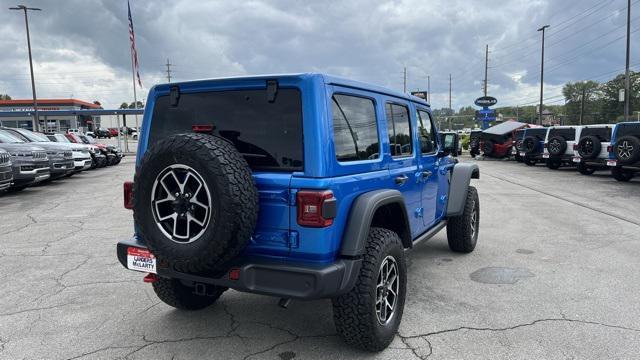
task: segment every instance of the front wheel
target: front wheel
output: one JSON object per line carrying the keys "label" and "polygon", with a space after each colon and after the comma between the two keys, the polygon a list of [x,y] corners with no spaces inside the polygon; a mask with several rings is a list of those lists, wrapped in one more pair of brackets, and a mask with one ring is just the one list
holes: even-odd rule
{"label": "front wheel", "polygon": [[199,310],[208,307],[217,301],[217,300],[227,288],[209,284],[195,283],[191,286],[186,285],[181,281],[177,279],[164,278],[160,278],[152,284],[154,291],[160,300],[166,304],[182,310]]}
{"label": "front wheel", "polygon": [[335,327],[346,343],[367,351],[380,351],[386,348],[391,342],[396,334],[402,318],[406,293],[406,265],[403,246],[397,234],[391,230],[373,227],[369,232],[366,250],[357,281],[353,289],[347,293],[332,299]]}
{"label": "front wheel", "polygon": [[449,219],[447,226],[447,236],[450,249],[455,252],[468,253],[472,252],[476,247],[479,232],[480,216],[479,197],[475,187],[469,186],[467,193],[467,197],[463,214]]}

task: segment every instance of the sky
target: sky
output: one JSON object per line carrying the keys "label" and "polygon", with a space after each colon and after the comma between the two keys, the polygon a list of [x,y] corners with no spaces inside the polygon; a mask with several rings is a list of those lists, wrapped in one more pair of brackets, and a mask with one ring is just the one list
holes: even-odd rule
{"label": "sky", "polygon": [[[541,32],[536,31],[540,26],[549,24],[546,34],[544,97],[547,104],[562,104],[561,88],[565,82],[588,79],[607,81],[625,68],[626,0],[484,0],[405,0],[391,1],[361,0],[325,1],[265,0],[235,1],[158,0],[131,0],[131,5],[143,87],[138,89],[138,99],[144,99],[153,84],[167,82],[165,62],[170,59],[173,81],[259,74],[321,72],[380,85],[402,91],[404,67],[407,71],[407,90],[427,90],[427,76],[431,78],[432,108],[449,107],[449,73],[452,78],[452,104],[455,109],[470,105],[481,95],[484,72],[485,46],[489,45],[488,93],[498,99],[498,105],[534,105],[539,99]],[[43,10],[29,13],[36,88],[39,98],[76,98],[87,101],[100,101],[106,109],[116,107],[121,103],[133,101],[130,52],[126,0],[0,0],[0,92],[16,98],[31,98],[31,93],[24,17],[21,12],[8,10],[17,1]],[[632,0],[631,66],[635,70],[640,70],[640,0]]]}

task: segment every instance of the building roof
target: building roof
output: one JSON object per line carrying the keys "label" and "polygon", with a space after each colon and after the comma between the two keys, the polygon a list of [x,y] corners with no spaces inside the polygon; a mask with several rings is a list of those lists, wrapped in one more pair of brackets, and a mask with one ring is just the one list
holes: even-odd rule
{"label": "building roof", "polygon": [[[102,106],[88,102],[76,99],[37,99],[38,105],[49,105],[74,106],[78,106],[86,108],[95,109],[100,109]],[[0,100],[0,106],[33,106],[33,99],[16,99],[14,100]]]}

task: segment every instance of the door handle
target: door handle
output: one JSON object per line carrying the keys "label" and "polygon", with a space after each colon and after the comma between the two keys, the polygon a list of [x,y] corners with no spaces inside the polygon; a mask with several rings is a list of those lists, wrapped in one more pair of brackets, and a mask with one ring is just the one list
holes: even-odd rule
{"label": "door handle", "polygon": [[424,179],[428,179],[433,173],[432,172],[427,170],[428,171],[423,171],[422,170],[421,175]]}
{"label": "door handle", "polygon": [[399,185],[403,185],[407,182],[408,178],[406,175],[400,175],[394,179],[395,183],[395,184]]}

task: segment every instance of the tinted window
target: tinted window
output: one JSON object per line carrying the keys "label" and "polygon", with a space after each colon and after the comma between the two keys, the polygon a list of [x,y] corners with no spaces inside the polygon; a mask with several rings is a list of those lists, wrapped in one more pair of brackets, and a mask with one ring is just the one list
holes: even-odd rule
{"label": "tinted window", "polygon": [[611,140],[612,129],[611,127],[608,127],[604,128],[583,128],[581,133],[581,137],[592,136],[596,136],[600,141],[605,142],[610,142]]}
{"label": "tinted window", "polygon": [[540,140],[544,140],[547,132],[547,129],[527,129],[526,132],[525,136],[527,137],[532,136],[537,138]]}
{"label": "tinted window", "polygon": [[171,106],[169,96],[162,96],[157,99],[153,112],[153,119],[149,136],[149,146],[171,135],[192,132],[192,125],[211,125],[215,126],[213,134],[230,140],[247,161],[252,169],[289,171],[303,169],[302,109],[299,90],[280,88],[274,101],[268,102],[266,89],[186,93],[180,94],[178,106]]}
{"label": "tinted window", "polygon": [[639,136],[640,132],[640,123],[635,123],[637,124],[619,124],[617,129],[616,131],[616,135],[618,138],[622,136],[633,135]]}
{"label": "tinted window", "polygon": [[378,132],[376,124],[375,108],[373,100],[359,97],[344,95],[334,95],[332,101],[334,142],[337,161],[353,161],[379,158],[379,142]]}
{"label": "tinted window", "polygon": [[389,140],[391,151],[391,155],[395,157],[411,155],[413,152],[411,138],[409,111],[407,107],[400,105],[387,103],[385,107],[386,109],[387,128],[389,136]]}
{"label": "tinted window", "polygon": [[6,131],[4,131],[0,130],[0,143],[23,143],[24,141],[19,138],[16,137],[12,134]]}
{"label": "tinted window", "polygon": [[564,128],[562,129],[553,129],[549,130],[549,138],[553,137],[554,136],[560,136],[564,138],[565,140],[570,141],[574,141],[575,139],[575,128]]}
{"label": "tinted window", "polygon": [[517,130],[515,134],[516,139],[522,139],[524,136],[524,130]]}
{"label": "tinted window", "polygon": [[422,154],[432,153],[436,150],[437,144],[435,138],[435,132],[431,120],[430,116],[428,112],[422,110],[418,110],[418,127],[421,150]]}

